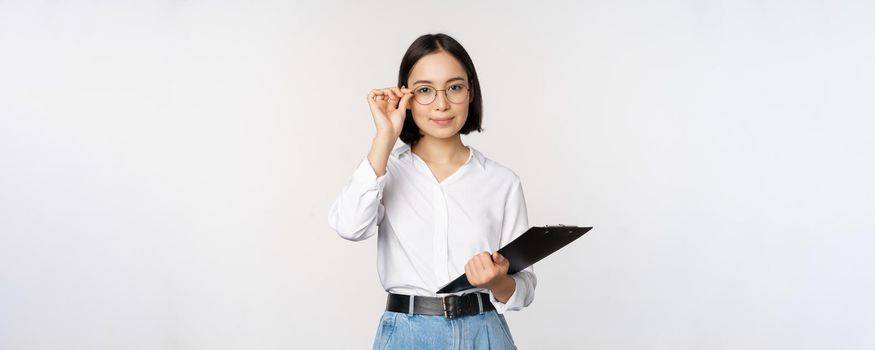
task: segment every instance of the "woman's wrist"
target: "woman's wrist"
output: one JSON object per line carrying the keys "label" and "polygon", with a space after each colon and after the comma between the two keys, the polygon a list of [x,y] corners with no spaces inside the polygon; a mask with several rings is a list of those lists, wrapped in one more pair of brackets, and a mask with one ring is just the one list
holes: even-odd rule
{"label": "woman's wrist", "polygon": [[374,145],[377,145],[387,147],[391,149],[394,145],[399,137],[395,135],[386,134],[382,133],[377,133],[374,137],[372,141]]}
{"label": "woman's wrist", "polygon": [[504,275],[493,288],[489,288],[492,292],[493,296],[500,302],[507,303],[515,291],[516,283],[514,279],[509,275]]}

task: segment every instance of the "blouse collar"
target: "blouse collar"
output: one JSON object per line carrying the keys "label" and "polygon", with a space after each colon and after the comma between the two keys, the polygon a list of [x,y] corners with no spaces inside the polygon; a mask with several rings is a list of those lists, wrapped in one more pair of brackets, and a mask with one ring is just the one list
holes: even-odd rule
{"label": "blouse collar", "polygon": [[[410,145],[405,144],[395,149],[392,153],[392,156],[398,159],[408,159],[412,164],[413,160],[412,151]],[[465,147],[470,148],[470,152],[469,159],[464,163],[466,164],[469,162],[473,161],[479,165],[482,170],[486,171],[486,160],[484,156],[477,150],[469,145]]]}

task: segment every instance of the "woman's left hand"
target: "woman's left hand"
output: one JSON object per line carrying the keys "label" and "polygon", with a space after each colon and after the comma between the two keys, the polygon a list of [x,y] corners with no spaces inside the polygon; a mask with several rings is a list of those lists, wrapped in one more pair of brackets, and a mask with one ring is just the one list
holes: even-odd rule
{"label": "woman's left hand", "polygon": [[509,261],[503,256],[496,251],[491,255],[487,252],[480,253],[472,257],[466,264],[464,268],[469,283],[473,286],[492,290],[500,284],[505,279],[510,277],[507,274],[509,267]]}

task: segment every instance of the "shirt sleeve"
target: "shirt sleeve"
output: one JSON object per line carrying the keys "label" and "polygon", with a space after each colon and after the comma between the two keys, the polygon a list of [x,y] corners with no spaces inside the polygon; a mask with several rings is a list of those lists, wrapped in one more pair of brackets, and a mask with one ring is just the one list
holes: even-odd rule
{"label": "shirt sleeve", "polygon": [[[524,233],[528,228],[527,208],[520,180],[517,178],[513,187],[510,192],[506,202],[504,215],[502,223],[501,242],[501,246],[504,246]],[[495,307],[498,313],[502,314],[508,311],[518,311],[530,305],[534,298],[534,293],[537,283],[537,279],[534,272],[534,264],[512,275],[516,285],[514,292],[506,303],[499,302],[490,290],[490,301]]]}
{"label": "shirt sleeve", "polygon": [[337,232],[342,238],[353,241],[359,241],[367,239],[377,233],[378,225],[382,220],[385,214],[385,209],[382,203],[383,190],[389,174],[389,168],[383,176],[377,176],[367,157],[365,157],[354,172],[352,177],[332,204],[329,210],[329,226]]}

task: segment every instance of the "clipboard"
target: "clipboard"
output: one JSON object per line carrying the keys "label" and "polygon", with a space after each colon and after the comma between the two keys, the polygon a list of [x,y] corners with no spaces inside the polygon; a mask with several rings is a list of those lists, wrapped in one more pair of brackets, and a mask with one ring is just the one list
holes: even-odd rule
{"label": "clipboard", "polygon": [[[553,226],[536,226],[532,227],[508,244],[497,251],[509,260],[508,275],[514,274],[528,267],[560,249],[579,238],[592,229],[592,227],[585,227],[558,225]],[[438,294],[453,293],[476,287],[470,284],[466,275],[462,274],[436,292]]]}

